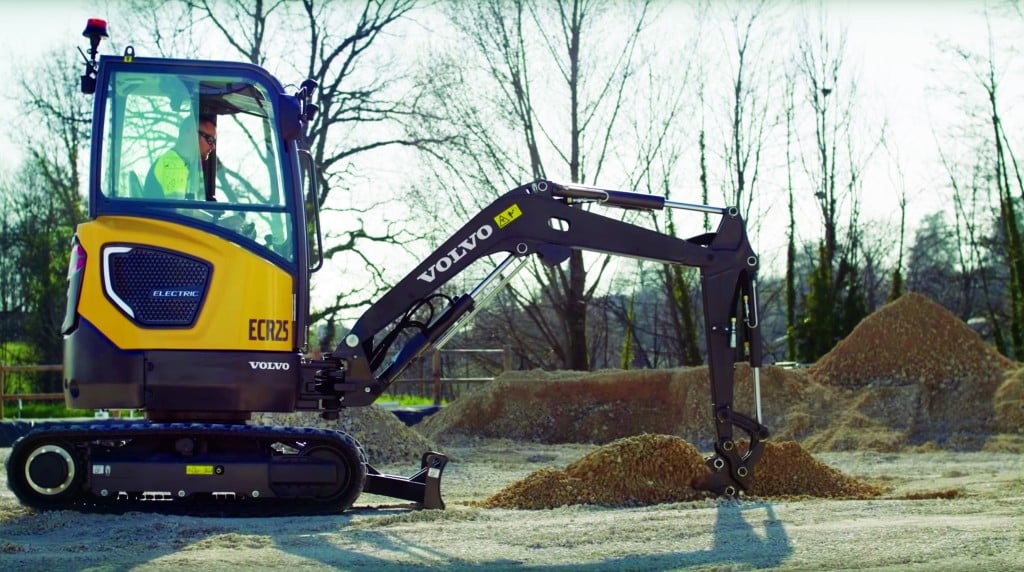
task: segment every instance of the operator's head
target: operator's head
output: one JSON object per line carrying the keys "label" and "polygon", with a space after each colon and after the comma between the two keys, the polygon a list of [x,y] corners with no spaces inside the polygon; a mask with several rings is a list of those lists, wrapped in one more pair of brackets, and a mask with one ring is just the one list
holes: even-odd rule
{"label": "operator's head", "polygon": [[204,115],[199,117],[198,131],[200,156],[205,162],[216,147],[216,136],[217,134],[216,125],[212,116]]}

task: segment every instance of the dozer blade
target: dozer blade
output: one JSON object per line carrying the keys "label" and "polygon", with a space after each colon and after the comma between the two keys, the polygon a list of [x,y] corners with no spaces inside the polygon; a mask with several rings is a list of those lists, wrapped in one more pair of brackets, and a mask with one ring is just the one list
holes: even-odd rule
{"label": "dozer blade", "polygon": [[383,474],[371,465],[366,465],[367,472],[363,492],[407,500],[415,502],[423,509],[445,509],[445,504],[440,493],[440,482],[443,471],[448,461],[448,457],[440,452],[425,452],[421,459],[421,469],[410,477]]}

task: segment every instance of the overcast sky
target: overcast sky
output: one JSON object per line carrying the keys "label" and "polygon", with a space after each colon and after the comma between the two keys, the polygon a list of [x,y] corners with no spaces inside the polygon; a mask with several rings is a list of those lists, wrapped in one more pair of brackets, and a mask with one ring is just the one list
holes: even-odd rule
{"label": "overcast sky", "polygon": [[[4,25],[6,33],[0,36],[0,78],[4,79],[0,93],[0,118],[4,125],[9,125],[8,118],[13,116],[18,110],[16,99],[17,93],[12,76],[18,63],[34,61],[58,45],[66,45],[77,40],[84,40],[78,44],[85,50],[89,44],[81,37],[88,17],[102,17],[106,14],[96,14],[94,8],[99,2],[64,0],[49,1],[0,0],[0,21]],[[19,161],[18,142],[24,135],[4,129],[0,137],[0,169],[9,170]],[[68,89],[78,89],[76,85]]]}

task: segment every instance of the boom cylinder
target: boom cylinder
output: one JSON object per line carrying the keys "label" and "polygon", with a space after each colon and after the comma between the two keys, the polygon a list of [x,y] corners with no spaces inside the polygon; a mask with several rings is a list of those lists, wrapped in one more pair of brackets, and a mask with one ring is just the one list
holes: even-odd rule
{"label": "boom cylinder", "polygon": [[660,196],[620,191],[573,185],[557,185],[552,191],[552,195],[568,198],[574,198],[596,200],[611,206],[617,206],[622,208],[644,210],[662,210],[665,205],[665,198]]}
{"label": "boom cylinder", "polygon": [[388,385],[401,374],[412,362],[426,351],[431,344],[452,328],[455,323],[465,314],[474,308],[474,301],[471,296],[465,295],[454,300],[452,304],[433,322],[422,332],[415,334],[396,355],[393,361],[377,378],[382,382]]}

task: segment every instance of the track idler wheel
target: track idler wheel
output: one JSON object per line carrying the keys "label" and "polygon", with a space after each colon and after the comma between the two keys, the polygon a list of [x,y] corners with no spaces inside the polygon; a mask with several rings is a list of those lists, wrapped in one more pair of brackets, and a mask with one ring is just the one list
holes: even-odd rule
{"label": "track idler wheel", "polygon": [[354,442],[348,441],[344,446],[339,448],[322,446],[315,446],[302,452],[300,456],[313,458],[333,464],[337,471],[337,478],[334,483],[318,485],[313,489],[312,494],[318,501],[328,503],[343,511],[349,509],[362,492],[366,475],[366,469],[365,458],[360,448]]}
{"label": "track idler wheel", "polygon": [[23,447],[15,446],[7,463],[8,485],[23,504],[40,509],[57,509],[64,508],[81,493],[85,475],[84,464],[71,445],[62,441],[49,441],[45,439],[29,443]]}

